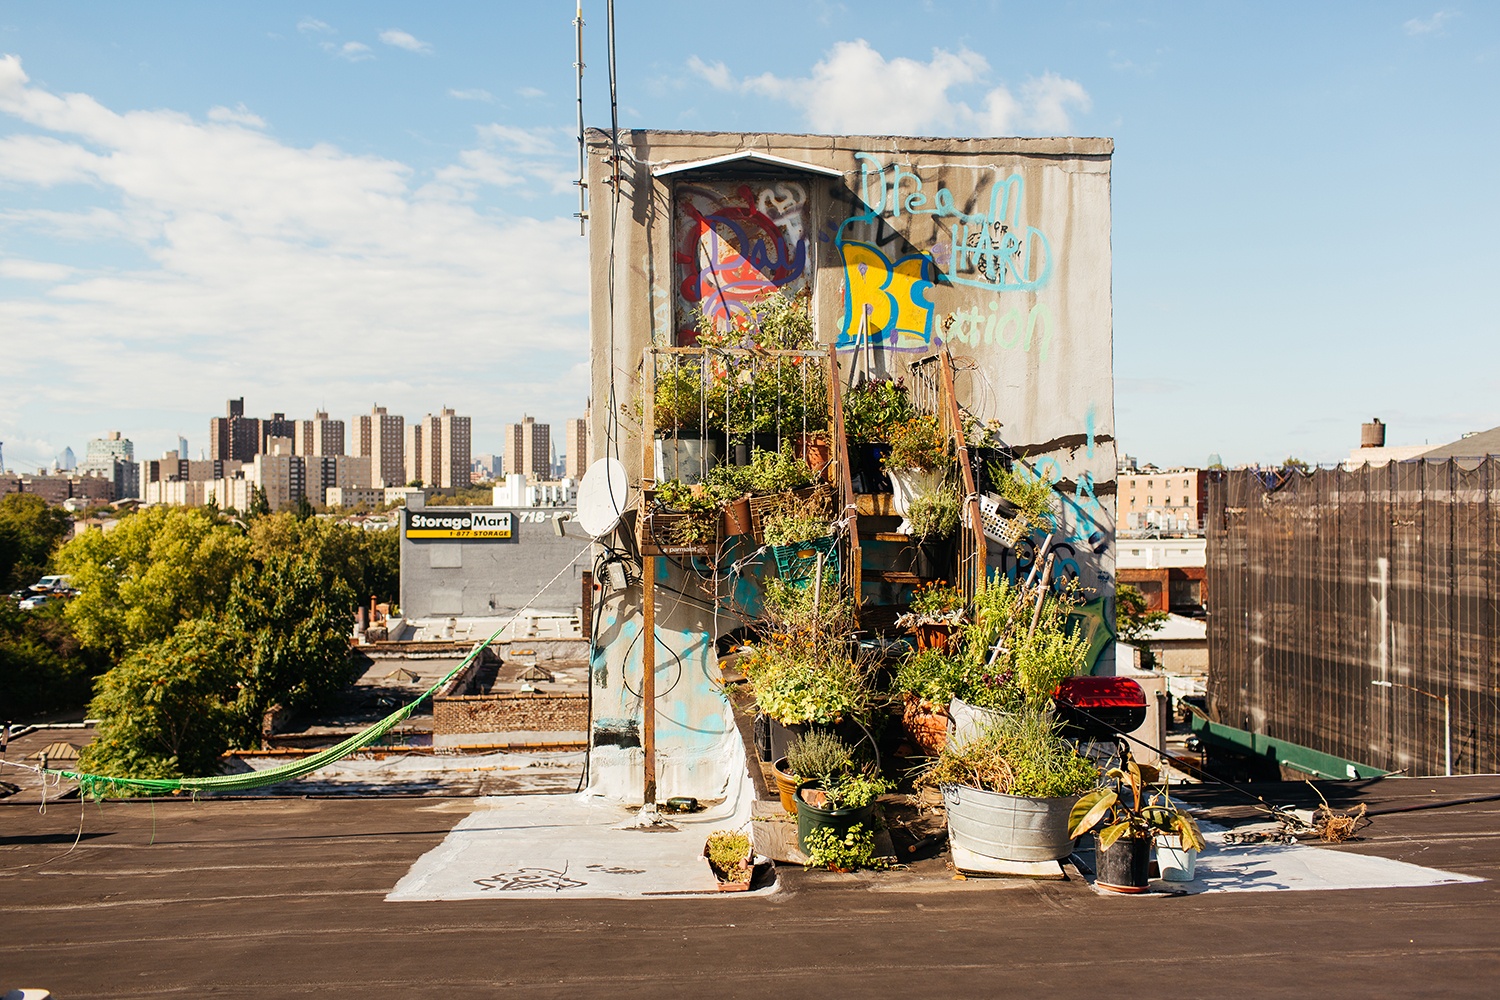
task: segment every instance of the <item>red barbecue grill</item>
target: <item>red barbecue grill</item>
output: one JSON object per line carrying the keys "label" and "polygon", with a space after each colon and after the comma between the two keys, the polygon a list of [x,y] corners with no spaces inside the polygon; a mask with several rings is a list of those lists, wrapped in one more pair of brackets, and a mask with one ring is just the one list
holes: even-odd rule
{"label": "red barbecue grill", "polygon": [[1057,716],[1063,724],[1065,733],[1072,737],[1092,740],[1113,738],[1117,733],[1129,733],[1142,725],[1146,718],[1147,706],[1144,691],[1138,683],[1130,678],[1085,676],[1064,679],[1053,692]]}

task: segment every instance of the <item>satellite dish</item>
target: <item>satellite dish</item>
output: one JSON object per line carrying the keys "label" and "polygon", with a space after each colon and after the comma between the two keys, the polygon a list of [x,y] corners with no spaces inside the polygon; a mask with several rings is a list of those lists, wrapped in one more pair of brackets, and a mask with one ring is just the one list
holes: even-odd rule
{"label": "satellite dish", "polygon": [[592,464],[586,472],[580,484],[576,499],[577,507],[576,520],[588,535],[597,539],[611,532],[619,522],[621,516],[629,507],[629,490],[626,469],[618,459],[602,458]]}

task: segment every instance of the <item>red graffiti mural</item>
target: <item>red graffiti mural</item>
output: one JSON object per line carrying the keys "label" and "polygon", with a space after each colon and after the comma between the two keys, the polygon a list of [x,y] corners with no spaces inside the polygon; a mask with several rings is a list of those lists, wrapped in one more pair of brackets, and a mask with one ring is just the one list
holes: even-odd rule
{"label": "red graffiti mural", "polygon": [[709,316],[722,329],[728,329],[736,318],[752,312],[755,304],[776,293],[796,294],[807,286],[810,220],[807,194],[803,185],[790,181],[751,181],[678,187],[674,200],[674,259],[677,272],[677,324],[679,344],[694,344],[699,314]]}

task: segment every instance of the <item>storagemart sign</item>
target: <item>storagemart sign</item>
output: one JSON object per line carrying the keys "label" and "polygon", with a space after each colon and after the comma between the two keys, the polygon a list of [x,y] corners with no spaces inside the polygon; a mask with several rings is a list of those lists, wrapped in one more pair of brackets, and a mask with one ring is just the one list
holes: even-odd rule
{"label": "storagemart sign", "polygon": [[512,513],[508,511],[458,511],[406,510],[405,537],[416,539],[448,539],[481,538],[508,539],[512,537]]}

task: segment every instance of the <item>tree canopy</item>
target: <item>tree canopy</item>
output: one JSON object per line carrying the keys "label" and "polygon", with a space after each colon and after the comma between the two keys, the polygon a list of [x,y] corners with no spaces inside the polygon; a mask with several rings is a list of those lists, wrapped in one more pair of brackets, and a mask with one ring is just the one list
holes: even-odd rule
{"label": "tree canopy", "polygon": [[31,494],[15,493],[0,497],[0,591],[8,592],[35,583],[45,574],[53,552],[72,526],[72,518],[65,509],[49,506],[41,497]]}
{"label": "tree canopy", "polygon": [[71,540],[57,555],[58,568],[71,575],[80,594],[67,605],[67,617],[85,646],[103,651],[117,662],[146,645],[167,638],[181,622],[222,610],[235,577],[244,569],[250,546],[243,529],[202,509],[160,506],[123,517],[111,532],[89,531]]}

